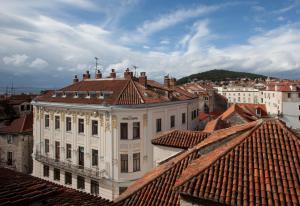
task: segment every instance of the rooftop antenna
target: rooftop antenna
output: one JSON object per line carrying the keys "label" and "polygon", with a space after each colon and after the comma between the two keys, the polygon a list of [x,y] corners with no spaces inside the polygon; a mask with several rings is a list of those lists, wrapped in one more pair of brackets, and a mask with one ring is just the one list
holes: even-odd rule
{"label": "rooftop antenna", "polygon": [[134,76],[136,77],[137,76],[136,71],[137,68],[139,68],[135,65],[132,65],[134,69]]}
{"label": "rooftop antenna", "polygon": [[98,64],[98,57],[94,57],[95,59],[95,76],[97,74]]}

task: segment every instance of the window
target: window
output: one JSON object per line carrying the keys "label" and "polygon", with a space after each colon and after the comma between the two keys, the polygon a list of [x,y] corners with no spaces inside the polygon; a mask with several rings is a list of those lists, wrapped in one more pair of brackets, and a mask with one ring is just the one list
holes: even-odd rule
{"label": "window", "polygon": [[176,127],[175,126],[175,115],[171,115],[173,116],[170,116],[170,128]]}
{"label": "window", "polygon": [[121,173],[127,173],[128,171],[128,154],[121,154]]}
{"label": "window", "polygon": [[58,160],[60,159],[60,142],[56,141],[55,142],[55,159]]}
{"label": "window", "polygon": [[77,179],[77,189],[85,189],[85,181],[84,177],[78,176]]}
{"label": "window", "polygon": [[94,195],[99,195],[99,183],[97,181],[91,180],[91,193]]}
{"label": "window", "polygon": [[78,154],[78,163],[80,166],[84,166],[84,147],[79,146],[78,151],[79,151]]}
{"label": "window", "polygon": [[[300,122],[300,116],[298,117],[299,119]],[[279,113],[279,112],[278,111],[278,113]]]}
{"label": "window", "polygon": [[56,168],[54,168],[54,180],[58,180],[59,182],[60,178],[60,170]]}
{"label": "window", "polygon": [[92,166],[98,166],[98,150],[92,149]]}
{"label": "window", "polygon": [[92,120],[92,135],[98,135],[98,121],[96,120]]}
{"label": "window", "polygon": [[7,165],[12,165],[13,161],[13,153],[11,152],[7,152]]}
{"label": "window", "polygon": [[45,177],[49,177],[49,166],[48,165],[44,165],[43,168],[43,176]]}
{"label": "window", "polygon": [[119,187],[119,195],[120,195],[127,190],[127,187]]}
{"label": "window", "polygon": [[140,171],[140,153],[134,153],[133,156],[133,172]]}
{"label": "window", "polygon": [[121,127],[120,131],[120,135],[121,139],[128,139],[128,123],[120,123],[120,129]]}
{"label": "window", "polygon": [[286,94],[288,95],[288,98],[291,98],[291,93]]}
{"label": "window", "polygon": [[49,153],[49,139],[45,139],[45,153]]}
{"label": "window", "polygon": [[182,113],[182,124],[185,124],[186,122],[186,113]]}
{"label": "window", "polygon": [[72,124],[71,117],[66,117],[66,131],[71,131],[72,127]]}
{"label": "window", "polygon": [[45,116],[45,128],[49,128],[49,115],[47,113]]}
{"label": "window", "polygon": [[156,132],[160,132],[162,130],[162,126],[161,128],[162,124],[161,126],[162,120],[161,118],[157,119],[156,120]]}
{"label": "window", "polygon": [[26,107],[26,110],[30,111],[30,106],[29,103]]}
{"label": "window", "polygon": [[66,158],[69,159],[70,159],[72,155],[71,156],[72,151],[71,148],[71,144],[66,144]]}
{"label": "window", "polygon": [[60,117],[59,116],[55,116],[55,129],[60,129]]}
{"label": "window", "polygon": [[12,135],[8,135],[7,138],[7,144],[12,144],[13,142],[13,136]]}
{"label": "window", "polygon": [[133,122],[133,139],[139,139],[140,137],[140,122]]}
{"label": "window", "polygon": [[300,93],[298,93],[298,98],[300,98]]}
{"label": "window", "polygon": [[84,133],[84,119],[78,119],[78,133]]}
{"label": "window", "polygon": [[21,111],[24,111],[25,110],[24,105],[21,105]]}
{"label": "window", "polygon": [[65,172],[65,184],[70,185],[72,185],[72,174],[68,172]]}

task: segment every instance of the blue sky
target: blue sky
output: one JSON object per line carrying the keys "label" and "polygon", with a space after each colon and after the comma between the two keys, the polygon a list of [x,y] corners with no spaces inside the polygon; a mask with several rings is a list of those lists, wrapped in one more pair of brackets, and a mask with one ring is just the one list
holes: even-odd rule
{"label": "blue sky", "polygon": [[100,0],[96,1],[88,0],[55,0],[49,1],[29,0],[25,1],[9,0],[1,3],[0,14],[0,88],[10,84],[13,79],[15,86],[38,87],[60,87],[70,82],[75,74],[81,75],[87,69],[93,70],[94,56],[99,57],[103,73],[108,73],[111,68],[115,68],[121,74],[126,67],[138,66],[138,71],[146,71],[149,77],[158,80],[162,80],[164,74],[169,74],[178,78],[187,75],[213,69],[227,69],[241,71],[247,71],[282,77],[300,78],[300,0],[224,1],[198,1],[194,0],[186,1],[173,0],[167,1],[151,0]]}

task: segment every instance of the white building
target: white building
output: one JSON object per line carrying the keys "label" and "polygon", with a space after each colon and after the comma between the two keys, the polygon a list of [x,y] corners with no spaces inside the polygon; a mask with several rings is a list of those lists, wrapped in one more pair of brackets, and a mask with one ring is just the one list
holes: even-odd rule
{"label": "white building", "polygon": [[295,129],[300,129],[300,89],[299,82],[287,81],[276,82],[274,81],[267,81],[265,89],[260,90],[252,88],[238,87],[218,87],[218,92],[227,98],[229,103],[254,103],[265,104],[268,114],[272,116],[278,116],[287,123],[287,125]]}
{"label": "white building", "polygon": [[252,103],[254,104],[259,103],[259,90],[252,87],[231,86],[224,86],[222,87],[216,87],[216,88],[218,91],[218,93],[226,97],[228,101],[229,105],[231,103]]}
{"label": "white building", "polygon": [[113,69],[109,78],[102,78],[102,74],[98,72],[95,79],[91,79],[88,72],[82,76],[84,80],[80,81],[75,77],[73,84],[57,91],[50,92],[38,97],[33,101],[34,109],[34,150],[33,175],[51,181],[110,199],[114,199],[130,184],[152,168],[154,164],[153,159],[153,149],[151,141],[155,135],[166,130],[175,129],[194,129],[197,125],[197,112],[198,101],[196,97],[176,87],[176,80],[165,76],[164,85],[148,79],[143,71],[139,78],[134,77],[132,72],[125,70],[123,78],[116,78],[116,74]]}

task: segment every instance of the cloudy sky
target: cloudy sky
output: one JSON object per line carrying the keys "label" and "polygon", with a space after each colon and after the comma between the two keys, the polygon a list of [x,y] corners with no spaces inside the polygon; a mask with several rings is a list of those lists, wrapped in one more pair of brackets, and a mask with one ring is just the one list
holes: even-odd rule
{"label": "cloudy sky", "polygon": [[112,67],[121,73],[124,68],[136,65],[139,71],[146,71],[151,78],[158,80],[168,73],[177,78],[190,74],[213,69],[226,69],[255,72],[269,75],[293,78],[300,78],[300,0],[228,1],[194,0],[187,1],[173,0],[164,1],[158,0],[55,0],[48,1],[32,0],[2,0],[0,10],[0,87],[10,85],[13,79],[15,86],[52,88],[61,86],[70,82],[75,74],[81,75],[87,69],[94,70],[94,56],[99,57],[102,71],[106,74]]}

